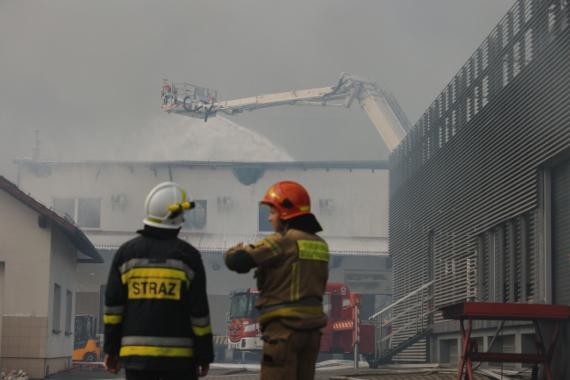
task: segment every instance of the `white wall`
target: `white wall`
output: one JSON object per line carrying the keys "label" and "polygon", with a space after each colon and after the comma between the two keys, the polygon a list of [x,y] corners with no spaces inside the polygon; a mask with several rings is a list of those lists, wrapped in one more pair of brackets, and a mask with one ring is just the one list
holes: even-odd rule
{"label": "white wall", "polygon": [[[53,229],[51,245],[50,278],[49,283],[50,295],[50,299],[48,325],[48,335],[47,358],[70,357],[73,349],[73,337],[74,305],[72,302],[71,313],[71,327],[66,333],[67,297],[67,290],[71,291],[73,298],[75,288],[76,250],[60,231]],[[60,319],[60,332],[57,334],[53,332],[54,284],[57,283],[61,288]]]}
{"label": "white wall", "polygon": [[[20,187],[45,204],[52,205],[53,198],[101,198],[101,228],[96,230],[84,229],[91,241],[98,246],[108,246],[113,249],[135,235],[135,230],[142,226],[144,200],[149,190],[160,182],[172,179],[187,188],[194,199],[206,199],[208,203],[207,225],[203,232],[216,235],[241,235],[246,241],[258,233],[258,203],[269,186],[278,181],[286,179],[298,181],[307,187],[311,194],[314,212],[324,227],[324,237],[363,237],[388,238],[388,171],[365,169],[303,169],[298,167],[266,169],[263,176],[254,184],[247,186],[240,183],[229,167],[201,166],[188,167],[163,165],[111,163],[79,163],[42,166],[42,170],[34,170],[29,166],[20,166]],[[231,290],[256,286],[251,275],[238,275],[227,270],[220,255],[203,254],[203,258],[208,274],[208,290],[210,294],[228,294]],[[76,290],[98,292],[100,284],[106,282],[110,256],[104,264],[80,264],[77,273]],[[125,194],[127,202],[124,209],[118,208],[113,209],[111,199],[114,194]],[[333,199],[334,209],[328,213],[320,212],[318,199]],[[227,210],[218,210],[217,197],[230,197],[232,206]],[[194,244],[198,244],[200,236],[190,235],[184,237]]]}
{"label": "white wall", "polygon": [[2,330],[4,310],[3,307],[4,299],[5,285],[4,281],[5,271],[5,263],[0,261],[0,368],[3,368],[2,361],[2,338],[3,334]]}
{"label": "white wall", "polygon": [[0,190],[0,214],[3,218],[0,222],[0,261],[5,262],[5,270],[4,281],[5,287],[3,307],[5,316],[25,316],[48,317],[48,295],[50,248],[50,229],[42,229],[38,227],[38,214],[28,207],[5,192]]}
{"label": "white wall", "polygon": [[[365,169],[311,169],[305,170],[298,168],[268,169],[257,183],[247,186],[240,183],[233,174],[231,168],[213,167],[174,167],[158,166],[154,168],[147,164],[97,164],[83,163],[51,166],[40,175],[24,165],[20,173],[20,186],[42,202],[51,206],[54,197],[62,198],[85,197],[102,198],[102,231],[132,231],[140,227],[143,216],[143,205],[147,193],[155,185],[171,178],[186,187],[194,199],[208,199],[208,221],[205,232],[220,234],[255,234],[258,229],[258,201],[271,184],[284,179],[296,180],[306,186],[311,194],[315,213],[323,224],[325,236],[365,236],[388,237],[388,171]],[[127,203],[124,210],[112,209],[111,198],[112,194],[126,194]],[[335,207],[331,214],[320,214],[318,207],[319,199],[333,199]],[[232,204],[228,211],[218,211],[216,203],[219,196],[230,196]],[[100,234],[88,232],[95,242],[101,241]],[[109,234],[105,239],[114,240]]]}

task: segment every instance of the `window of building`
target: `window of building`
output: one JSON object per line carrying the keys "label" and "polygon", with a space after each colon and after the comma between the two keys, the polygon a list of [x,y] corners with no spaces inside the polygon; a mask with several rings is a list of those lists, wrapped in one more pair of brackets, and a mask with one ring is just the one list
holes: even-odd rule
{"label": "window of building", "polygon": [[53,302],[52,319],[52,329],[53,333],[58,334],[62,331],[60,329],[61,307],[61,288],[58,284],[54,284]]}
{"label": "window of building", "polygon": [[270,207],[266,205],[260,204],[259,207],[259,219],[258,224],[260,233],[261,232],[272,232],[273,228],[271,224],[268,220],[270,209]]}
{"label": "window of building", "polygon": [[63,217],[76,223],[79,227],[88,228],[100,228],[101,204],[101,200],[94,198],[55,198],[53,201],[53,208],[56,213]]}
{"label": "window of building", "polygon": [[205,228],[207,224],[207,200],[195,200],[194,202],[196,206],[192,210],[185,212],[185,221],[182,229],[193,230],[201,230]]}
{"label": "window of building", "polygon": [[101,200],[92,198],[79,198],[77,204],[77,223],[79,227],[88,228],[99,228],[100,226]]}
{"label": "window of building", "polygon": [[334,211],[335,207],[335,203],[334,200],[329,198],[330,199],[319,199],[319,212],[324,215],[325,214],[330,214]]}
{"label": "window of building", "polygon": [[75,198],[55,198],[53,201],[53,209],[56,213],[65,218],[75,221]]}
{"label": "window of building", "polygon": [[494,302],[527,302],[535,298],[536,274],[536,220],[535,211],[531,211],[506,221],[480,234],[477,239],[478,269],[478,296],[480,300]]}
{"label": "window of building", "polygon": [[68,335],[72,333],[72,310],[73,298],[73,294],[70,290],[66,290],[66,305],[65,326],[65,334]]}

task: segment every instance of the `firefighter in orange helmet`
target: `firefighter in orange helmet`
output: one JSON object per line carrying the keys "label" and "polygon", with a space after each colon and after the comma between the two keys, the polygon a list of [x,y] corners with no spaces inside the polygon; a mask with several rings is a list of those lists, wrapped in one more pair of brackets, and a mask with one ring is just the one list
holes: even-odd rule
{"label": "firefighter in orange helmet", "polygon": [[283,181],[272,185],[260,202],[270,208],[269,218],[275,233],[256,243],[249,245],[240,244],[228,250],[225,255],[225,262],[228,268],[239,273],[247,273],[251,268],[256,268],[255,276],[260,294],[256,307],[260,312],[259,320],[264,343],[261,367],[261,380],[308,380],[314,378],[315,364],[319,350],[321,333],[320,329],[326,325],[327,320],[322,303],[328,277],[329,250],[326,242],[316,234],[323,230],[316,218],[311,212],[309,195],[305,188],[296,182]]}

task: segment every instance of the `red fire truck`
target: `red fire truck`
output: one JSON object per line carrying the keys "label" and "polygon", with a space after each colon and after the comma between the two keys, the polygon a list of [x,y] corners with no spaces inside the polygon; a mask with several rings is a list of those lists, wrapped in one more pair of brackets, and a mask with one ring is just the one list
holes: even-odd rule
{"label": "red fire truck", "polygon": [[[351,293],[346,285],[339,283],[328,283],[323,302],[323,306],[328,318],[328,323],[323,332],[320,349],[321,353],[353,354],[354,345],[359,339],[358,346],[359,352],[366,356],[374,355],[374,325],[359,323],[358,314],[358,307],[360,299],[359,294]],[[257,321],[258,311],[254,307],[260,292],[256,289],[251,288],[246,290],[232,293],[228,325],[228,347],[235,350],[256,351],[262,348],[261,332]]]}

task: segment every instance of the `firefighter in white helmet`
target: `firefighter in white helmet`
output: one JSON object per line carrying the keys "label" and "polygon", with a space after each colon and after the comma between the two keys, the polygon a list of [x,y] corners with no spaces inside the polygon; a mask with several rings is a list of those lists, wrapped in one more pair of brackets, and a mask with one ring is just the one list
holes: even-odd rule
{"label": "firefighter in white helmet", "polygon": [[185,210],[188,210],[194,207],[194,204],[187,199],[187,195],[184,189],[174,182],[165,182],[158,185],[150,191],[145,202],[145,212],[146,216],[143,223],[148,226],[166,229],[180,229],[184,221],[183,215]]}
{"label": "firefighter in white helmet", "polygon": [[164,380],[195,379],[208,373],[209,364],[214,360],[211,328],[207,298],[205,273],[200,253],[188,243],[178,238],[178,234],[184,222],[184,211],[194,208],[183,187],[173,182],[164,182],[152,189],[146,199],[144,228],[138,232],[139,236],[123,244],[116,253],[111,266],[106,292],[104,313],[106,366],[109,371],[116,373],[120,365],[125,368],[127,380]]}

